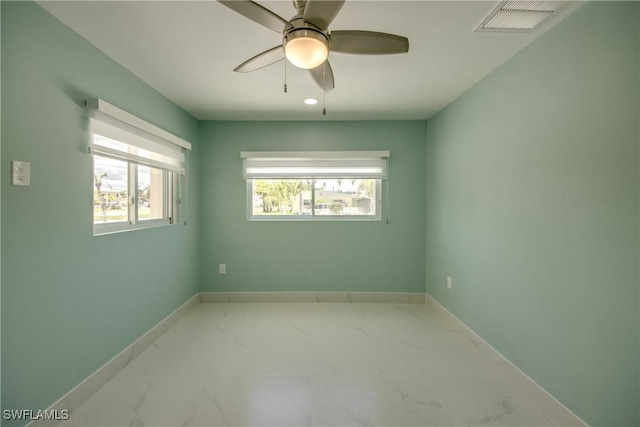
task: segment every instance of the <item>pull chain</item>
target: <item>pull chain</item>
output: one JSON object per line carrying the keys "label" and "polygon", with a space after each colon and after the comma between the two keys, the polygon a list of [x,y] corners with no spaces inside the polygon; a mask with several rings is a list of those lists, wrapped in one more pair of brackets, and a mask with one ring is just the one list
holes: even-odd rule
{"label": "pull chain", "polygon": [[326,66],[327,62],[325,60],[323,67],[323,110],[322,112],[323,116],[326,116]]}
{"label": "pull chain", "polygon": [[284,62],[284,93],[287,93],[287,60],[285,57]]}

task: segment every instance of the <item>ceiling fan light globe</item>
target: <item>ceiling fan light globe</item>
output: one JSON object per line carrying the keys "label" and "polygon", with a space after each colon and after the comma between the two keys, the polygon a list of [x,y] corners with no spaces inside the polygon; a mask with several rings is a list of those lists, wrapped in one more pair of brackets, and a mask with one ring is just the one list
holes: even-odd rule
{"label": "ceiling fan light globe", "polygon": [[325,62],[328,56],[329,50],[328,42],[325,36],[318,32],[302,29],[300,30],[295,30],[285,36],[285,44],[284,46],[286,58],[295,66],[304,69],[313,69]]}

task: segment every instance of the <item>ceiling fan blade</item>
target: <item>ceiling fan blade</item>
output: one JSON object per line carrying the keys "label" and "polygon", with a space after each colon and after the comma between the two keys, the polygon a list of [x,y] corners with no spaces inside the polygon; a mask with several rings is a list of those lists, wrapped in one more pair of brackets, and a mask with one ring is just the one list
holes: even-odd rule
{"label": "ceiling fan blade", "polygon": [[304,10],[303,20],[311,23],[321,28],[326,30],[341,9],[345,2],[345,0],[307,0]]}
{"label": "ceiling fan blade", "polygon": [[259,54],[244,62],[234,69],[235,72],[240,72],[245,73],[249,72],[254,71],[267,66],[279,61],[285,58],[283,47],[280,45]]}
{"label": "ceiling fan blade", "polygon": [[332,31],[330,35],[330,51],[335,53],[356,54],[373,55],[392,54],[407,53],[409,49],[409,41],[406,37],[385,33],[367,31],[347,30]]}
{"label": "ceiling fan blade", "polygon": [[327,59],[324,63],[317,67],[309,70],[311,75],[315,81],[325,92],[329,92],[335,88],[334,79],[332,69],[328,60]]}
{"label": "ceiling fan blade", "polygon": [[284,28],[290,24],[286,20],[262,6],[250,0],[217,0],[222,4],[243,16],[278,33],[282,33]]}

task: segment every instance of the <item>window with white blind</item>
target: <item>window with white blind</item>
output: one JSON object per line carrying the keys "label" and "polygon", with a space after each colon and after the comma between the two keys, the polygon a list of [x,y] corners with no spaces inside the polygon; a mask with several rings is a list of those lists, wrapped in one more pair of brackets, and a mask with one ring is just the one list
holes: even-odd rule
{"label": "window with white blind", "polygon": [[191,144],[100,99],[86,102],[90,112],[90,150],[93,163],[93,213],[94,235],[157,226],[175,224],[185,216],[186,196],[187,152],[191,149]]}
{"label": "window with white blind", "polygon": [[382,216],[382,181],[387,178],[389,151],[332,152],[242,152],[243,166],[243,176],[247,183],[247,216],[249,220],[380,220]]}

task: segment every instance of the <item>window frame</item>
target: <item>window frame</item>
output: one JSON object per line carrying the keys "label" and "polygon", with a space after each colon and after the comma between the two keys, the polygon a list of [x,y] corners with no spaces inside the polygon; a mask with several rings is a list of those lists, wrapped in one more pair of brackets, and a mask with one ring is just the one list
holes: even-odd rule
{"label": "window frame", "polygon": [[311,215],[254,215],[253,210],[254,182],[261,179],[247,179],[246,216],[247,220],[260,222],[265,221],[309,221],[313,222],[320,221],[382,221],[383,202],[382,195],[382,179],[374,178],[370,178],[374,183],[373,191],[374,191],[373,197],[375,209],[375,215],[316,215],[315,210],[315,181],[324,179],[302,178],[298,179],[308,179],[311,183]]}
{"label": "window frame", "polygon": [[[178,173],[164,169],[154,168],[162,171],[162,208],[163,214],[162,218],[150,219],[139,219],[138,171],[138,164],[134,162],[128,161],[121,159],[116,159],[127,163],[127,219],[121,221],[117,221],[100,223],[95,223],[95,217],[92,219],[93,223],[93,235],[99,235],[108,234],[139,229],[145,229],[170,225],[178,223],[178,212],[181,201],[178,196],[180,176]],[[92,164],[91,170],[95,176],[95,157],[110,158],[100,154],[91,154]]]}

